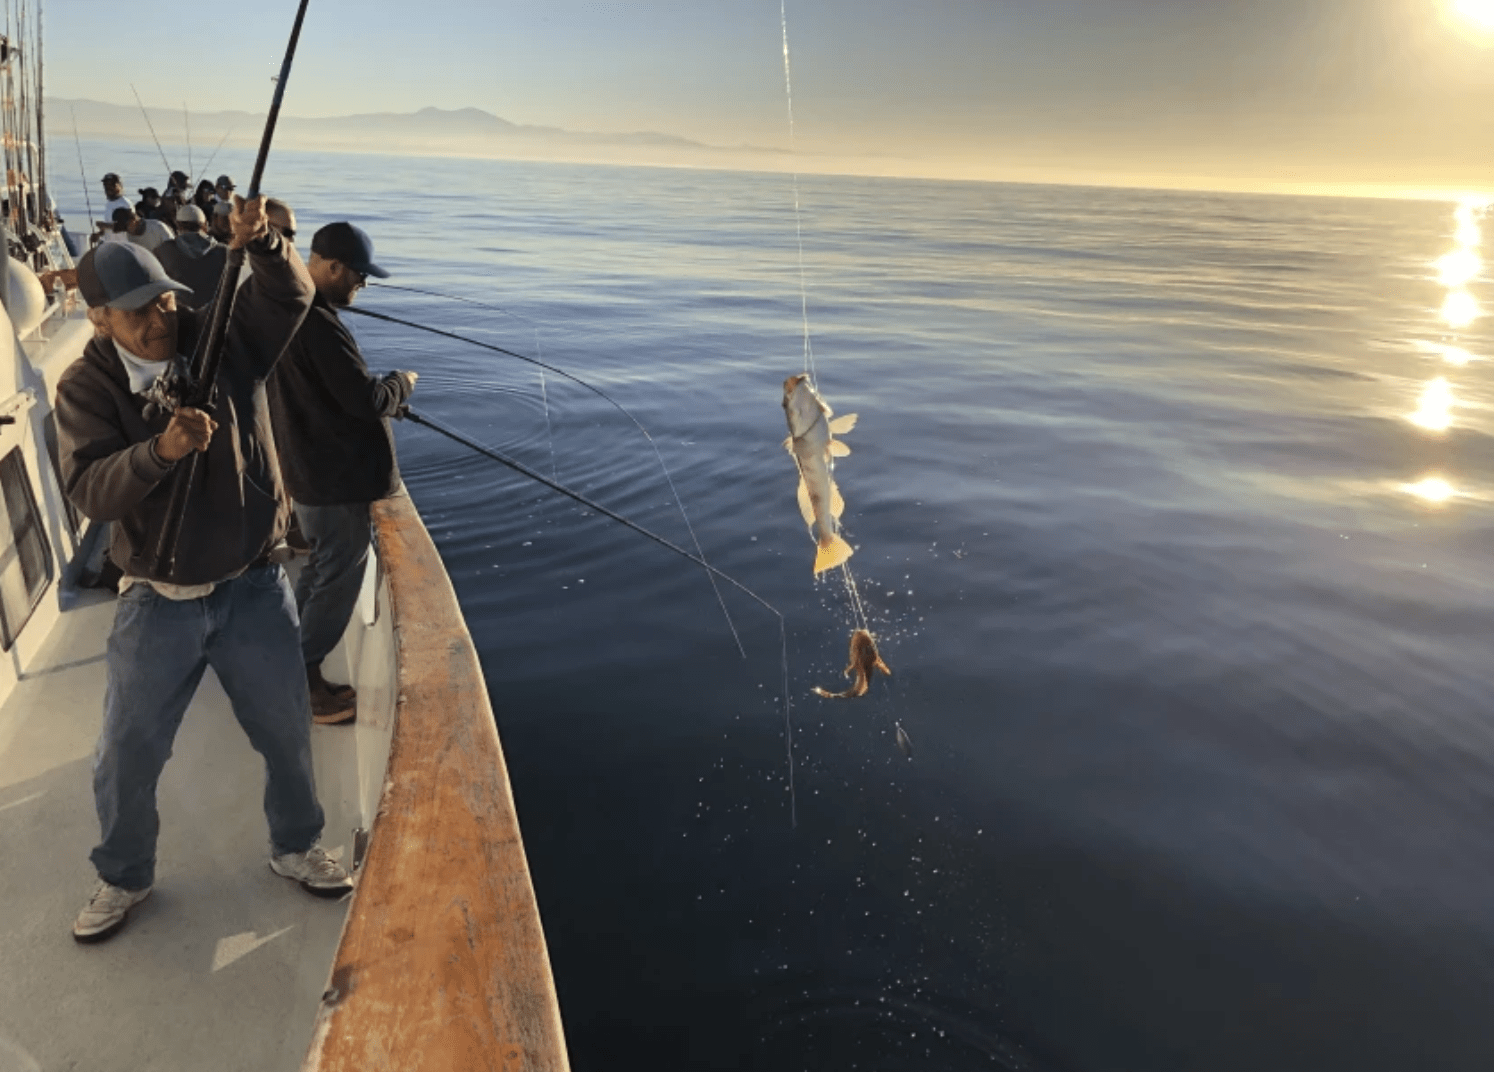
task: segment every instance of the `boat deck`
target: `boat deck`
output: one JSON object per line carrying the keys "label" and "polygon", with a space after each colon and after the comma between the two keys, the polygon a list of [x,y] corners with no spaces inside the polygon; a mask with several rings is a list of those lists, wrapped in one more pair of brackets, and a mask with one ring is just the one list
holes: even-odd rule
{"label": "boat deck", "polygon": [[[119,935],[99,945],[75,944],[69,928],[96,882],[88,854],[99,837],[91,790],[91,759],[100,726],[105,679],[104,648],[115,610],[112,595],[87,591],[60,621],[0,712],[0,1008],[0,1069],[31,1070],[294,1070],[304,1059],[349,902],[317,899],[269,870],[266,824],[259,806],[264,776],[262,762],[233,718],[226,696],[209,670],[183,723],[158,789],[161,824],[156,885]],[[386,648],[391,641],[355,617],[343,645],[326,664],[335,679],[342,664],[376,668],[360,681],[360,722],[354,726],[313,727],[318,790],[327,817],[323,844],[350,862],[355,827],[367,827],[388,751],[388,720],[362,717],[365,704],[389,704]]]}

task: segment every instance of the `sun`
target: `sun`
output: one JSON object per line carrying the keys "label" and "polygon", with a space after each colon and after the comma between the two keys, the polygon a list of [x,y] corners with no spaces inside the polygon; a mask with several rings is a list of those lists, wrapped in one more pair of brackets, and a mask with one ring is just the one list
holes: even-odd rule
{"label": "sun", "polygon": [[1454,0],[1453,9],[1456,14],[1483,30],[1494,30],[1494,0]]}

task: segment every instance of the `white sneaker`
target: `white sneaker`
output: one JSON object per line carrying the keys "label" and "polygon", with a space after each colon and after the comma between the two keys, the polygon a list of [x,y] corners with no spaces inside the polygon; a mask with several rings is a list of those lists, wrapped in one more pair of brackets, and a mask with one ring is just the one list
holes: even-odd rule
{"label": "white sneaker", "polygon": [[348,872],[319,845],[314,845],[305,852],[272,856],[268,864],[276,874],[298,881],[307,892],[324,897],[337,897],[351,891],[353,884]]}
{"label": "white sneaker", "polygon": [[130,909],[145,899],[151,891],[151,886],[138,890],[129,890],[114,886],[101,879],[96,889],[74,923],[72,932],[75,940],[85,943],[99,942],[112,936],[124,926]]}

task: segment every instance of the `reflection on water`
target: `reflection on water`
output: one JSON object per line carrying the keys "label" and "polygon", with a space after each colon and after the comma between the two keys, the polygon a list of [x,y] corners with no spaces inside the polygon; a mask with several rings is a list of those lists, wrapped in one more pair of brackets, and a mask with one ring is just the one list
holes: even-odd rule
{"label": "reflection on water", "polygon": [[1451,411],[1454,401],[1451,389],[1445,378],[1438,377],[1427,384],[1423,390],[1417,411],[1409,415],[1409,420],[1421,427],[1433,431],[1445,431],[1451,426]]}
{"label": "reflection on water", "polygon": [[[1482,239],[1479,221],[1488,208],[1488,201],[1467,197],[1454,210],[1454,248],[1434,261],[1438,282],[1449,290],[1440,308],[1440,319],[1455,332],[1466,329],[1482,315],[1478,303],[1465,287],[1477,281],[1482,269],[1482,260],[1476,251]],[[1437,376],[1422,386],[1415,411],[1406,417],[1411,423],[1428,432],[1446,433],[1453,425],[1452,409],[1457,403],[1453,386],[1444,376]],[[1433,476],[1402,486],[1405,491],[1427,502],[1442,504],[1458,493],[1443,477]],[[1452,342],[1424,343],[1425,348],[1440,354],[1447,364],[1465,367],[1472,356],[1467,349]]]}
{"label": "reflection on water", "polygon": [[1459,493],[1446,481],[1439,477],[1427,477],[1420,481],[1412,484],[1402,485],[1404,490],[1426,501],[1434,503],[1443,503]]}

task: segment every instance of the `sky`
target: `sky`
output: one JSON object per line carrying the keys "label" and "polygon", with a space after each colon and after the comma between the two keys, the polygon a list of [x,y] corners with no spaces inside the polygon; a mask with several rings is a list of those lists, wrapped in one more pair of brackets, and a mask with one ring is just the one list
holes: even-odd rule
{"label": "sky", "polygon": [[[1494,190],[1494,34],[1455,14],[1448,0],[785,0],[792,74],[793,135],[786,101],[780,0],[483,0],[312,0],[283,109],[298,117],[475,106],[514,122],[601,132],[658,131],[716,145],[794,148],[845,170],[934,177],[1330,191]],[[263,111],[297,5],[291,0],[265,0],[248,19],[236,9],[201,35],[201,49],[178,48],[161,20],[131,18],[115,0],[48,0],[47,95],[134,105],[131,84],[150,105]],[[81,45],[107,25],[112,59]]]}

